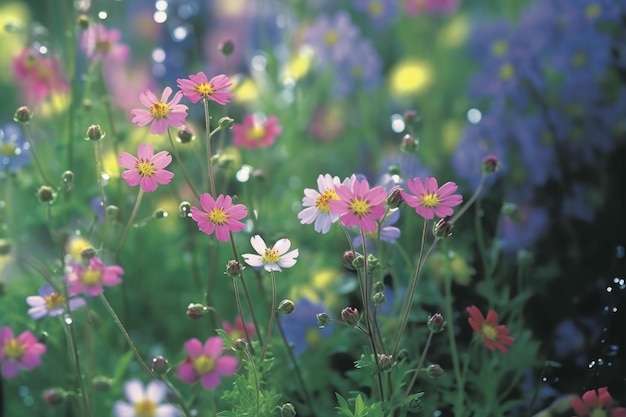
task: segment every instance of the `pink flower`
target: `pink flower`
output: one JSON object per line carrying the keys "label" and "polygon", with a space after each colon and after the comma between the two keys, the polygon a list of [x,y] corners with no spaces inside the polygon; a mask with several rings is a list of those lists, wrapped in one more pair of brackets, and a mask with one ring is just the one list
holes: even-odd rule
{"label": "pink flower", "polygon": [[206,75],[202,71],[195,74],[191,74],[188,79],[177,79],[177,84],[184,94],[192,103],[196,103],[204,98],[214,101],[221,105],[228,104],[234,95],[226,90],[231,87],[232,83],[226,75],[222,74],[215,76],[209,81]]}
{"label": "pink flower", "polygon": [[112,61],[118,63],[125,63],[129,55],[129,50],[128,46],[119,42],[121,38],[121,32],[117,29],[112,29],[108,30],[104,25],[98,23],[94,24],[90,24],[88,28],[82,33],[81,40],[81,47],[87,56],[93,60]]}
{"label": "pink flower", "polygon": [[256,335],[256,330],[254,324],[250,323],[245,323],[241,317],[242,316],[237,316],[234,321],[234,324],[230,324],[229,322],[225,321],[222,322],[222,328],[231,338],[234,341],[241,338],[245,338],[246,330],[249,337]]}
{"label": "pink flower", "polygon": [[376,221],[384,216],[386,210],[384,204],[387,194],[383,187],[379,186],[370,189],[368,181],[364,179],[360,181],[354,178],[335,188],[340,200],[329,200],[329,205],[330,211],[339,215],[342,223],[347,227],[358,226],[365,233],[375,232],[378,228]]}
{"label": "pink flower", "polygon": [[571,405],[575,412],[577,417],[593,417],[597,416],[616,417],[626,417],[626,408],[620,407],[612,408],[613,403],[613,399],[609,393],[607,387],[600,387],[602,388],[586,391],[582,396],[582,398],[575,397],[572,401]]}
{"label": "pink flower", "polygon": [[150,133],[157,134],[161,134],[167,131],[168,126],[177,127],[184,126],[187,115],[187,106],[179,103],[183,96],[182,92],[177,92],[171,101],[167,102],[173,90],[169,87],[166,87],[163,92],[160,100],[158,100],[155,94],[149,89],[140,94],[140,102],[149,109],[135,109],[131,110],[132,122],[139,126],[144,126],[152,122]]}
{"label": "pink flower", "polygon": [[75,295],[84,291],[85,295],[89,297],[97,296],[103,293],[103,286],[112,286],[119,285],[122,281],[121,275],[125,272],[120,266],[114,265],[106,266],[98,257],[92,257],[88,266],[84,267],[82,263],[73,264],[69,273],[66,279],[69,287],[68,291],[70,295]]}
{"label": "pink flower", "polygon": [[255,235],[250,240],[252,246],[258,254],[244,254],[242,255],[246,263],[251,266],[257,268],[263,267],[267,272],[276,271],[282,271],[281,267],[284,268],[289,268],[295,265],[299,253],[298,249],[288,252],[291,245],[291,240],[284,238],[279,240],[269,249],[261,236]]}
{"label": "pink flower", "polygon": [[31,332],[27,330],[23,332],[16,338],[14,338],[12,329],[6,326],[0,329],[0,362],[2,362],[2,376],[7,379],[15,378],[18,375],[20,366],[29,371],[41,365],[41,356],[46,352],[46,346],[38,341],[36,337]]}
{"label": "pink flower", "polygon": [[233,136],[233,145],[240,148],[244,147],[250,149],[262,147],[267,147],[273,144],[275,139],[282,131],[282,126],[279,124],[276,116],[271,116],[265,120],[262,120],[253,114],[249,114],[244,117],[242,124],[234,124],[232,128]]}
{"label": "pink flower", "polygon": [[507,354],[509,349],[513,344],[515,340],[509,336],[509,330],[507,326],[499,324],[498,314],[493,310],[489,310],[486,319],[476,306],[471,306],[466,309],[470,316],[468,321],[473,330],[482,336],[485,346],[492,351],[498,349]]}
{"label": "pink flower", "polygon": [[247,215],[247,210],[245,206],[241,204],[232,205],[232,198],[229,196],[219,195],[215,201],[209,193],[203,193],[200,197],[201,210],[195,207],[191,207],[191,216],[198,224],[200,231],[209,235],[215,232],[217,240],[224,242],[229,241],[230,237],[230,232],[238,232],[244,229],[244,224],[238,220]]}
{"label": "pink flower", "polygon": [[193,383],[199,379],[202,385],[206,389],[214,389],[219,385],[221,376],[229,376],[235,373],[238,363],[236,358],[231,356],[221,356],[223,345],[222,339],[219,336],[209,337],[204,346],[199,340],[194,338],[189,340],[185,343],[185,349],[187,353],[187,357],[183,363],[178,367],[177,372],[180,379],[186,383]]}
{"label": "pink flower", "polygon": [[139,144],[137,151],[137,158],[126,152],[122,152],[117,159],[120,166],[126,169],[122,174],[122,178],[126,181],[129,186],[133,186],[140,185],[143,192],[151,192],[156,190],[159,184],[168,184],[174,176],[173,173],[164,169],[171,163],[172,157],[168,152],[164,151],[154,154],[154,148],[149,144]]}
{"label": "pink flower", "polygon": [[68,84],[61,72],[60,65],[56,58],[41,54],[37,51],[31,48],[26,48],[17,56],[13,60],[13,72],[16,80],[21,89],[23,104],[33,106],[45,99],[53,92],[67,92]]}
{"label": "pink flower", "polygon": [[340,218],[339,214],[330,212],[329,203],[330,200],[339,200],[339,197],[335,191],[335,187],[341,185],[339,177],[333,177],[329,174],[323,175],[320,174],[317,179],[318,191],[313,189],[307,188],[304,189],[305,196],[302,200],[303,210],[297,214],[301,224],[309,224],[315,222],[314,226],[314,230],[319,233],[325,234],[329,232],[332,224]]}
{"label": "pink flower", "polygon": [[406,181],[406,185],[413,195],[402,191],[401,194],[407,205],[414,208],[417,214],[428,220],[432,219],[436,216],[440,218],[444,218],[453,214],[452,208],[462,203],[462,196],[458,194],[453,194],[458,188],[456,184],[452,182],[448,182],[438,188],[438,184],[436,179],[432,177],[425,178],[424,183],[418,177]]}

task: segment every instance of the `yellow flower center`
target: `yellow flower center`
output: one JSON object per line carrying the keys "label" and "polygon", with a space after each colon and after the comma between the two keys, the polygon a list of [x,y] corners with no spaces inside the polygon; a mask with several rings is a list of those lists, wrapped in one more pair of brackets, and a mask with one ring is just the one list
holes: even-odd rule
{"label": "yellow flower center", "polygon": [[169,106],[165,103],[161,101],[155,103],[151,105],[150,112],[151,114],[154,118],[159,119],[166,118],[170,111]]}
{"label": "yellow flower center", "polygon": [[589,417],[607,417],[609,416],[605,410],[601,408],[596,408],[592,409],[589,415]]}
{"label": "yellow flower center", "polygon": [[215,367],[215,361],[211,356],[201,355],[194,359],[193,366],[197,374],[202,375],[206,374],[212,371]]}
{"label": "yellow flower center", "polygon": [[16,360],[21,358],[25,350],[25,346],[21,344],[14,338],[10,340],[5,345],[3,351],[4,351],[4,355],[10,359]]}
{"label": "yellow flower center", "polygon": [[276,263],[280,260],[280,256],[277,251],[271,248],[266,248],[263,255],[262,254],[262,259],[264,263]]}
{"label": "yellow flower center", "polygon": [[481,331],[484,337],[494,342],[497,338],[498,333],[495,327],[491,325],[487,324],[483,324],[481,327]]}
{"label": "yellow flower center", "polygon": [[328,189],[318,196],[315,202],[315,207],[319,209],[322,213],[329,213],[329,200],[339,200],[339,197],[333,189]]}
{"label": "yellow flower center", "polygon": [[229,218],[228,216],[223,209],[219,208],[214,208],[214,209],[210,211],[207,215],[208,218],[210,222],[216,225],[221,226],[225,225],[228,222]]}
{"label": "yellow flower center", "polygon": [[508,80],[512,78],[514,76],[515,72],[513,65],[509,63],[508,63],[501,65],[499,72],[499,77],[504,80]]}
{"label": "yellow flower center", "polygon": [[355,199],[350,202],[350,208],[353,214],[359,217],[362,217],[368,214],[370,210],[370,204],[365,200],[359,199]]}
{"label": "yellow flower center", "polygon": [[588,60],[587,54],[584,52],[576,52],[572,57],[572,64],[575,68],[579,68],[583,67],[587,64]]}
{"label": "yellow flower center", "polygon": [[381,3],[377,1],[373,1],[369,3],[368,8],[371,15],[375,16],[379,16],[381,15],[383,11],[383,7]]}
{"label": "yellow flower center", "polygon": [[421,201],[423,206],[427,208],[435,208],[439,206],[440,202],[439,197],[436,193],[431,193],[433,194],[426,194],[422,196],[421,197]]}
{"label": "yellow flower center", "polygon": [[19,154],[19,152],[17,152],[17,147],[11,143],[2,143],[0,147],[0,154],[5,155],[10,157],[15,156]]}
{"label": "yellow flower center", "polygon": [[49,311],[50,310],[63,307],[65,304],[65,300],[64,296],[56,292],[54,292],[43,297],[46,303],[46,307]]}
{"label": "yellow flower center", "polygon": [[262,125],[256,124],[248,130],[248,134],[251,140],[258,141],[264,138],[266,132],[264,127]]}
{"label": "yellow flower center", "polygon": [[339,35],[334,31],[329,31],[325,33],[324,39],[325,43],[329,46],[333,46],[337,43],[339,39]]}
{"label": "yellow flower center", "polygon": [[96,285],[100,283],[101,281],[101,271],[92,269],[88,269],[83,273],[82,280],[83,284],[89,286]]}
{"label": "yellow flower center", "polygon": [[244,337],[244,336],[241,331],[240,331],[237,329],[232,329],[229,335],[233,341],[237,341],[236,340]]}
{"label": "yellow flower center", "polygon": [[[593,3],[588,6],[587,7],[585,12],[587,17],[591,19],[595,18],[599,16],[601,12],[601,7],[598,3]],[[594,417],[596,416],[591,416]]]}
{"label": "yellow flower center", "polygon": [[505,40],[500,40],[493,42],[491,45],[491,52],[494,56],[498,57],[503,55],[507,52],[508,48],[508,42]]}
{"label": "yellow flower center", "polygon": [[213,88],[212,87],[209,83],[200,83],[202,84],[198,84],[195,88],[195,91],[205,96],[211,96],[214,92]]}
{"label": "yellow flower center", "polygon": [[148,399],[142,399],[134,404],[134,409],[136,417],[154,417],[156,413],[157,406],[152,400]]}
{"label": "yellow flower center", "polygon": [[142,161],[138,162],[136,167],[139,172],[142,178],[151,177],[155,174],[155,168],[153,163],[151,162]]}

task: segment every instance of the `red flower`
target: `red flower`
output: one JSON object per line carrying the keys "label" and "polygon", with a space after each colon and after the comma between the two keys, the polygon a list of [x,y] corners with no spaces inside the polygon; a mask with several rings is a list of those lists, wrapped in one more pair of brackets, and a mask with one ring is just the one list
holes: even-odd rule
{"label": "red flower", "polygon": [[581,398],[575,397],[572,401],[572,407],[576,413],[576,417],[593,417],[597,416],[614,417],[626,417],[626,408],[621,407],[615,408],[611,408],[613,400],[606,387],[602,387],[596,390],[590,390],[584,393]]}
{"label": "red flower", "polygon": [[466,309],[470,316],[468,320],[472,329],[483,337],[483,341],[486,347],[492,351],[496,348],[500,349],[502,352],[507,353],[509,348],[513,345],[514,339],[510,337],[508,328],[504,325],[498,325],[498,316],[496,312],[489,309],[486,319],[476,306],[471,306]]}

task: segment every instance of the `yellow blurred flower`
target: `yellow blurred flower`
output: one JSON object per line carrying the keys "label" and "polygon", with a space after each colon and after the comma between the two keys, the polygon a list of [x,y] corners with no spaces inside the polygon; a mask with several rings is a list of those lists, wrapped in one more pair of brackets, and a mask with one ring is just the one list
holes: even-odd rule
{"label": "yellow blurred flower", "polygon": [[311,278],[310,283],[293,287],[290,294],[290,298],[297,299],[305,297],[314,302],[322,302],[331,310],[339,308],[340,299],[336,291],[336,286],[341,274],[340,270],[332,268],[325,268],[316,271]]}
{"label": "yellow blurred flower", "polygon": [[391,69],[389,77],[389,86],[391,94],[395,96],[403,97],[415,95],[422,93],[432,84],[434,77],[434,72],[431,64],[425,61],[416,59],[410,59],[401,62]]}
{"label": "yellow blurred flower", "polygon": [[[104,153],[102,160],[102,168],[105,174],[112,178],[120,178],[120,167],[117,160],[118,156],[112,150]],[[131,150],[129,153],[133,153]]]}
{"label": "yellow blurred flower", "polygon": [[233,101],[243,104],[254,102],[258,100],[259,96],[259,89],[257,85],[253,79],[249,77],[232,77],[233,83],[231,90],[234,94]]}
{"label": "yellow blurred flower", "polygon": [[469,23],[468,18],[464,15],[457,15],[443,28],[439,34],[439,41],[443,46],[454,47],[461,45],[467,37],[469,30]]}
{"label": "yellow blurred flower", "polygon": [[446,120],[442,127],[442,142],[444,150],[446,154],[451,154],[456,148],[461,139],[461,134],[462,126],[459,121],[455,120]]}
{"label": "yellow blurred flower", "polygon": [[287,64],[283,72],[282,79],[285,80],[290,79],[294,80],[298,80],[306,75],[310,70],[312,66],[313,62],[313,52],[309,47],[305,47],[300,49]]}
{"label": "yellow blurred flower", "polygon": [[68,109],[70,102],[70,96],[68,93],[60,92],[56,92],[52,91],[48,99],[43,101],[40,106],[38,110],[38,114],[45,118],[56,116],[64,112]]}
{"label": "yellow blurred flower", "polygon": [[66,253],[69,257],[71,261],[76,262],[81,261],[81,252],[88,247],[92,246],[90,242],[86,239],[79,235],[74,235],[69,238],[66,243],[65,248]]}
{"label": "yellow blurred flower", "polygon": [[465,257],[453,251],[449,251],[447,255],[439,252],[433,253],[427,261],[426,266],[431,274],[438,282],[442,282],[447,274],[450,274],[454,282],[460,285],[468,285],[476,271],[468,262]]}
{"label": "yellow blurred flower", "polygon": [[22,2],[10,2],[0,6],[0,45],[2,45],[2,54],[0,54],[0,81],[9,81],[12,77],[12,73],[11,69],[12,63],[12,59],[22,51],[23,47],[23,42],[22,37],[27,35],[27,29],[30,24],[30,15],[28,7]]}

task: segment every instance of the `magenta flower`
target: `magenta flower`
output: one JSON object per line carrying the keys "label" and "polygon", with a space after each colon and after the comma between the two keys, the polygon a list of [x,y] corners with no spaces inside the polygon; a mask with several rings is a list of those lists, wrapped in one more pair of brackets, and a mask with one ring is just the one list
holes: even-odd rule
{"label": "magenta flower", "polygon": [[191,216],[198,224],[199,230],[209,235],[215,232],[217,240],[224,242],[229,241],[230,237],[230,232],[238,232],[244,229],[244,224],[238,221],[247,215],[247,208],[242,204],[233,205],[231,196],[219,195],[215,201],[209,193],[203,193],[200,197],[201,210],[195,207],[191,207]]}
{"label": "magenta flower", "polygon": [[89,58],[93,60],[110,61],[120,63],[125,63],[129,55],[129,47],[119,42],[121,38],[121,32],[117,29],[112,29],[108,30],[105,26],[99,23],[91,24],[87,29],[83,31],[81,38],[81,48]]}
{"label": "magenta flower", "polygon": [[209,337],[204,346],[198,339],[192,338],[185,343],[185,349],[187,353],[187,357],[183,363],[178,367],[177,372],[180,379],[186,383],[193,383],[199,379],[202,385],[206,389],[214,389],[219,385],[221,376],[229,376],[235,373],[238,363],[236,358],[232,356],[222,356],[223,341],[219,336]]}
{"label": "magenta flower", "polygon": [[66,278],[67,283],[69,287],[68,291],[70,295],[75,295],[84,291],[85,295],[89,297],[97,296],[103,293],[103,286],[112,286],[119,285],[122,281],[121,275],[125,272],[120,266],[114,265],[107,266],[98,257],[92,257],[87,268],[81,263],[73,264],[69,273]]}
{"label": "magenta flower", "polygon": [[214,101],[221,105],[225,105],[232,99],[233,94],[226,90],[231,87],[232,83],[226,75],[222,74],[216,76],[208,80],[207,76],[202,71],[195,74],[191,74],[188,79],[177,79],[177,84],[184,94],[192,103],[196,103],[204,98]]}
{"label": "magenta flower", "polygon": [[119,400],[114,403],[113,410],[115,417],[179,417],[180,413],[175,406],[166,402],[169,391],[166,383],[161,381],[151,381],[145,386],[137,379],[128,380],[124,385],[124,392],[125,396],[128,401]]}
{"label": "magenta flower", "polygon": [[173,173],[164,169],[171,163],[172,159],[171,155],[166,151],[161,151],[155,155],[153,146],[149,144],[139,144],[137,151],[137,158],[126,152],[122,152],[117,159],[120,166],[126,169],[122,174],[122,178],[126,181],[129,186],[133,186],[140,185],[143,192],[151,192],[156,190],[159,184],[168,184],[174,176]]}
{"label": "magenta flower", "polygon": [[376,220],[381,219],[384,215],[386,210],[384,204],[387,194],[383,187],[379,186],[370,189],[369,184],[365,179],[360,181],[355,178],[335,188],[340,200],[330,200],[329,205],[330,211],[339,215],[342,223],[347,227],[358,226],[364,233],[371,233],[376,231],[378,226]]}
{"label": "magenta flower", "polygon": [[462,196],[458,194],[453,194],[458,188],[456,184],[452,182],[447,182],[439,188],[437,180],[433,177],[426,178],[423,184],[420,178],[417,177],[411,180],[407,180],[406,184],[408,188],[413,194],[408,194],[402,190],[401,194],[407,205],[414,208],[417,214],[428,220],[432,219],[436,216],[440,218],[444,218],[453,214],[452,208],[462,203]]}
{"label": "magenta flower", "polygon": [[318,191],[313,189],[307,188],[304,189],[305,196],[302,200],[303,210],[297,214],[301,224],[309,224],[315,222],[314,226],[314,230],[319,233],[325,234],[329,232],[332,224],[340,218],[339,214],[330,212],[329,203],[330,200],[338,200],[339,197],[335,191],[335,187],[341,185],[339,177],[333,177],[329,174],[322,175],[320,174],[317,179]]}
{"label": "magenta flower", "polygon": [[[65,297],[61,294],[55,291],[51,285],[47,284],[40,288],[38,296],[27,296],[26,301],[30,307],[27,313],[34,319],[40,319],[47,316],[57,316],[65,311],[66,303]],[[69,299],[69,307],[72,311],[86,305],[85,300],[81,297]]]}
{"label": "magenta flower", "polygon": [[38,104],[54,92],[65,92],[68,88],[68,83],[62,74],[60,61],[55,57],[41,54],[33,48],[25,48],[22,52],[13,59],[12,66],[15,79],[21,90],[23,104],[33,106]]}
{"label": "magenta flower", "polygon": [[46,346],[38,341],[36,337],[31,332],[27,330],[23,332],[15,339],[11,328],[6,327],[0,328],[0,361],[2,364],[2,374],[3,378],[10,379],[17,376],[21,367],[29,371],[34,369],[41,365],[41,356],[46,352]]}
{"label": "magenta flower", "polygon": [[263,267],[267,272],[276,271],[282,271],[281,267],[285,268],[289,268],[295,265],[299,253],[298,249],[288,252],[291,245],[291,240],[284,238],[279,240],[269,249],[261,236],[255,235],[250,240],[253,247],[258,254],[243,254],[242,256],[247,264],[255,268]]}
{"label": "magenta flower", "polygon": [[233,136],[232,140],[235,147],[252,149],[254,148],[267,147],[273,144],[276,138],[282,131],[282,126],[280,125],[276,116],[271,116],[264,120],[253,114],[249,114],[244,117],[242,124],[234,124],[232,128]]}
{"label": "magenta flower", "polygon": [[237,316],[232,324],[226,321],[222,321],[222,328],[231,338],[234,341],[245,338],[246,332],[250,338],[256,334],[256,329],[253,323],[245,323],[241,316]]}
{"label": "magenta flower", "polygon": [[177,127],[184,126],[187,115],[187,106],[179,103],[183,96],[182,92],[177,92],[171,101],[167,102],[172,92],[171,87],[166,87],[163,92],[160,100],[158,100],[155,94],[149,89],[140,94],[140,102],[149,109],[135,109],[131,110],[132,122],[139,126],[144,126],[152,122],[150,133],[157,134],[161,134],[167,131],[168,126]]}

